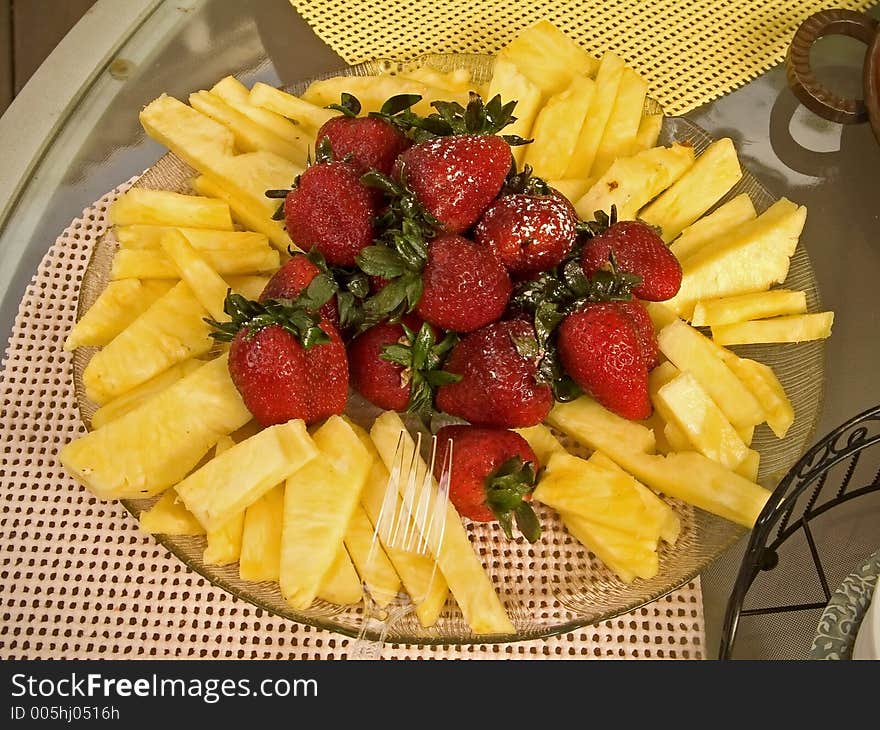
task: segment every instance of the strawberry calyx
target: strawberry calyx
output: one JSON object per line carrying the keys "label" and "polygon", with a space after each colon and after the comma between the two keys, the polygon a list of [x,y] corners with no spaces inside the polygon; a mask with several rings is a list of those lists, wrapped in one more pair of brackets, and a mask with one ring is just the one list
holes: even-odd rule
{"label": "strawberry calyx", "polygon": [[423,323],[417,332],[401,322],[405,334],[399,342],[385,345],[380,356],[383,360],[396,364],[404,368],[404,377],[408,378],[410,387],[410,396],[407,410],[426,418],[430,417],[433,412],[434,395],[436,388],[442,385],[459,382],[463,376],[439,369],[447,354],[458,341],[458,337],[454,333],[448,332],[441,341],[437,343],[434,329],[427,323]]}
{"label": "strawberry calyx", "polygon": [[224,301],[224,311],[231,319],[226,322],[218,322],[209,318],[203,320],[212,327],[211,337],[218,341],[231,342],[242,330],[246,330],[245,339],[252,339],[260,330],[273,326],[279,326],[298,340],[305,350],[316,345],[330,343],[331,339],[321,327],[321,318],[317,311],[336,293],[337,286],[332,278],[325,273],[318,274],[296,299],[269,299],[262,302],[250,300],[229,290]]}
{"label": "strawberry calyx", "polygon": [[539,539],[541,531],[539,522],[533,508],[525,498],[533,492],[536,482],[536,473],[532,462],[526,462],[518,455],[505,461],[485,479],[486,497],[486,504],[497,519],[508,539],[513,539],[513,527],[514,523],[529,543],[534,543]]}
{"label": "strawberry calyx", "polygon": [[545,180],[535,175],[532,166],[525,164],[522,171],[518,171],[514,162],[502,188],[500,195],[519,194],[523,194],[537,196],[547,196],[552,194],[552,189]]}

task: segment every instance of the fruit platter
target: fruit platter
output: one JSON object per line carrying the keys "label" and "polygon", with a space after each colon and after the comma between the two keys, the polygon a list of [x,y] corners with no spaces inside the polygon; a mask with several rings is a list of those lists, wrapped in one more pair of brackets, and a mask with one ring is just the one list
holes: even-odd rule
{"label": "fruit platter", "polygon": [[[644,80],[613,52],[594,59],[548,22],[526,29],[496,56],[432,55],[404,63],[377,60],[284,90],[227,77],[183,101],[162,95],[139,113],[145,132],[170,150],[109,208],[110,229],[97,244],[80,292],[78,320],[64,346],[74,353],[73,379],[87,434],[65,445],[59,457],[69,473],[99,498],[121,500],[140,524],[190,567],[238,597],[281,616],[354,636],[361,629],[364,589],[421,596],[413,612],[392,626],[389,641],[414,643],[492,642],[548,636],[625,613],[689,581],[755,523],[776,482],[803,452],[820,412],[823,383],[823,340],[830,335],[834,313],[823,312],[802,233],[807,209],[767,191],[743,164],[731,138],[714,139],[686,119],[665,117]],[[445,540],[436,554],[419,558],[370,549],[398,439],[433,433],[454,447]]]}

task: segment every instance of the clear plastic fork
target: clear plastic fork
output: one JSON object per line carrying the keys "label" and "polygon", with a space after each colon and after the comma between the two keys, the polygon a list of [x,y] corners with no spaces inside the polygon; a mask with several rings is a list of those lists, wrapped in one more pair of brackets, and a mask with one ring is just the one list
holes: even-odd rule
{"label": "clear plastic fork", "polygon": [[[398,440],[381,508],[375,526],[366,565],[371,566],[378,552],[384,549],[417,556],[435,556],[439,554],[445,532],[452,459],[452,441],[448,442],[436,488],[433,475],[437,451],[437,436],[432,437],[429,464],[425,464],[421,457],[422,433],[416,434],[414,446],[406,433],[402,432]],[[433,581],[439,577],[437,563],[433,561],[432,573],[422,595],[410,595],[402,590],[391,596],[364,581],[364,615],[360,633],[348,652],[351,659],[368,660],[380,658],[386,639],[394,625],[414,611],[430,592]]]}

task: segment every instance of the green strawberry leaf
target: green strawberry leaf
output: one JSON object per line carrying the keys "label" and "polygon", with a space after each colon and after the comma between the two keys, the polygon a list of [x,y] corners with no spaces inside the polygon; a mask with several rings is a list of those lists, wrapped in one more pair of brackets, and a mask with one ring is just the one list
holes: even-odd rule
{"label": "green strawberry leaf", "polygon": [[341,100],[339,104],[332,104],[327,106],[326,108],[342,112],[346,117],[357,117],[361,110],[362,106],[358,99],[350,93],[342,92],[341,95]]}
{"label": "green strawberry leaf", "polygon": [[462,381],[462,375],[441,370],[432,370],[425,373],[425,378],[431,386],[438,387],[444,385],[456,383]]}
{"label": "green strawberry leaf", "polygon": [[418,94],[400,94],[391,97],[384,102],[379,112],[380,116],[393,116],[411,108],[421,100],[422,96]]}
{"label": "green strawberry leaf", "polygon": [[[540,527],[535,516],[525,499],[533,491],[536,481],[536,473],[532,462],[524,462],[520,456],[516,455],[503,463],[485,479],[486,493],[486,504],[498,520],[508,538],[513,539],[513,518],[516,517],[517,526],[529,542],[535,542],[540,535]],[[520,525],[521,521],[525,529]]]}
{"label": "green strawberry leaf", "polygon": [[391,279],[402,276],[406,268],[406,263],[403,258],[398,252],[387,246],[379,245],[372,245],[361,250],[357,255],[355,260],[359,268],[366,274]]}
{"label": "green strawberry leaf", "polygon": [[529,543],[534,543],[540,538],[541,530],[540,524],[536,515],[531,505],[527,502],[522,502],[514,511],[514,515],[517,527]]}

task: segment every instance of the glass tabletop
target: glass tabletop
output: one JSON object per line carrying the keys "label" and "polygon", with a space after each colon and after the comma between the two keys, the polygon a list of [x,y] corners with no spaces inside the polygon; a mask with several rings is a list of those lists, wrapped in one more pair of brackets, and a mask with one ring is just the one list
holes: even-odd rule
{"label": "glass tabletop", "polygon": [[[160,2],[145,0],[143,12],[127,27],[113,27],[115,51],[90,74],[88,83],[76,91],[42,150],[34,153],[32,168],[0,219],[0,332],[5,343],[22,295],[41,259],[65,225],[104,193],[153,164],[165,151],[143,134],[135,112],[164,91],[181,99],[233,72],[246,83],[288,84],[339,67],[344,62],[310,30],[286,0],[196,0]],[[777,67],[740,89],[687,115],[715,136],[732,136],[745,163],[771,191],[808,206],[807,234],[825,308],[836,311],[834,335],[828,342],[826,391],[818,435],[880,400],[880,383],[876,375],[880,352],[876,296],[880,265],[880,148],[867,125],[844,126],[823,121],[800,106],[786,86],[783,68]],[[815,47],[812,61],[821,77],[843,92],[853,91],[864,46],[830,37]],[[703,573],[703,587],[710,657],[739,558],[735,548]],[[863,546],[880,544],[880,506],[864,504],[854,520],[841,565],[851,565],[868,552]],[[0,160],[14,140],[0,139]],[[102,0],[96,9],[106,11],[114,0]],[[760,657],[761,643],[756,638],[753,650]],[[880,7],[870,12],[880,18]]]}

